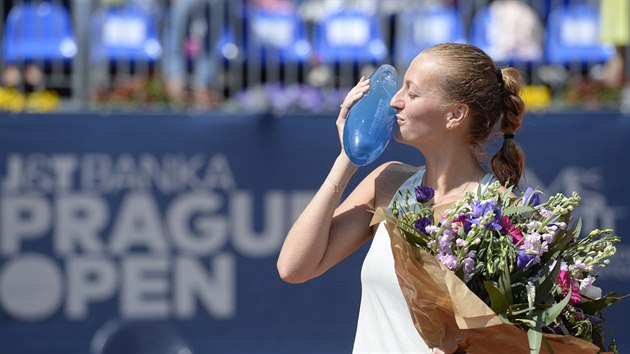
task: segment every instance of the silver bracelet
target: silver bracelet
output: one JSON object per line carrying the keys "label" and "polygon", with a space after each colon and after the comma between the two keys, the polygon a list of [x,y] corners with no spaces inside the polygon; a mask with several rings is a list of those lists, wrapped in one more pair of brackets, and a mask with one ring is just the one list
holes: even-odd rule
{"label": "silver bracelet", "polygon": [[347,185],[348,184],[340,184],[335,181],[332,177],[328,176],[327,177],[326,179],[331,183],[334,188],[334,192],[337,193],[341,192]]}

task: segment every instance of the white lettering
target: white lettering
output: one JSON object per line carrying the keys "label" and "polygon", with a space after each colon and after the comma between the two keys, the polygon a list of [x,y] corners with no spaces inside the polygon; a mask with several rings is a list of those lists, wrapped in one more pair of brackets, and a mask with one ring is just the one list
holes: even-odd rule
{"label": "white lettering", "polygon": [[6,164],[7,171],[6,175],[3,180],[2,188],[5,190],[9,190],[18,191],[24,179],[23,174],[23,160],[20,155],[14,154],[10,154],[7,159]]}
{"label": "white lettering", "polygon": [[227,223],[224,217],[216,216],[211,216],[215,211],[221,207],[221,198],[216,194],[202,193],[190,194],[179,195],[172,203],[167,215],[167,223],[175,245],[181,250],[200,255],[206,255],[215,252],[225,245],[227,239]]}
{"label": "white lettering", "polygon": [[7,313],[17,319],[27,321],[36,321],[45,319],[57,311],[62,301],[63,293],[63,282],[61,272],[53,261],[41,255],[35,254],[24,254],[19,257],[13,258],[6,262],[0,273],[0,303]]}
{"label": "white lettering", "polygon": [[73,179],[72,177],[77,167],[77,161],[75,157],[71,155],[57,155],[52,157],[52,168],[54,172],[56,185],[55,187],[58,191],[61,190],[68,190],[72,188],[73,184]]}
{"label": "white lettering", "polygon": [[177,171],[177,175],[178,179],[186,183],[189,187],[197,188],[201,186],[200,179],[198,172],[204,165],[206,162],[204,156],[200,154],[196,154],[183,164],[180,167]]}
{"label": "white lettering", "polygon": [[126,317],[141,317],[164,318],[168,316],[169,312],[168,292],[169,286],[168,278],[169,266],[168,260],[163,258],[142,256],[128,256],[122,262],[122,269],[123,269],[120,300],[120,305],[121,313]]}
{"label": "white lettering", "polygon": [[113,254],[120,255],[128,251],[134,246],[146,247],[152,252],[165,252],[168,248],[167,242],[163,232],[164,228],[160,221],[161,220],[156,203],[152,195],[147,192],[134,192],[127,195],[123,201],[114,226],[110,241],[110,250]]}
{"label": "white lettering", "polygon": [[208,161],[208,165],[204,175],[205,187],[207,188],[214,189],[219,188],[225,190],[231,190],[237,187],[227,159],[223,154],[216,154]]}
{"label": "white lettering", "polygon": [[54,249],[56,254],[68,255],[73,253],[75,249],[80,249],[86,252],[95,253],[101,253],[103,250],[103,245],[98,233],[104,229],[109,218],[109,210],[103,200],[94,195],[82,194],[74,194],[61,196],[55,201],[56,221],[54,235]]}
{"label": "white lettering", "polygon": [[177,170],[177,158],[168,155],[163,158],[163,168],[154,155],[144,154],[139,157],[138,166],[140,175],[145,176],[147,181],[152,181],[155,186],[160,192],[168,194],[176,190],[177,182],[172,176],[174,176]]}
{"label": "white lettering", "polygon": [[196,313],[196,298],[198,298],[208,312],[217,318],[226,319],[234,316],[236,292],[235,287],[235,261],[232,255],[222,253],[212,258],[211,265],[214,276],[210,275],[198,260],[188,257],[179,257],[175,267],[174,298],[175,312],[178,318],[190,318]]}
{"label": "white lettering", "polygon": [[51,222],[51,215],[50,206],[47,200],[42,196],[34,195],[14,196],[7,196],[2,199],[0,206],[0,230],[1,234],[0,242],[2,255],[7,256],[20,252],[22,241],[28,239],[35,239],[43,236],[49,229]]}
{"label": "white lettering", "polygon": [[104,300],[112,296],[116,288],[117,276],[113,261],[108,260],[104,258],[94,258],[77,257],[68,259],[67,264],[67,277],[68,285],[65,309],[66,316],[70,319],[78,320],[86,318],[89,314],[88,307],[89,303]]}
{"label": "white lettering", "polygon": [[264,227],[262,232],[258,234],[254,231],[254,215],[253,197],[251,193],[239,191],[234,193],[230,200],[230,213],[231,225],[234,232],[233,239],[234,246],[243,254],[254,257],[264,257],[272,255],[279,249],[284,237],[284,219],[286,214],[285,209],[285,199],[283,193],[278,191],[273,191],[266,194],[264,200],[264,205],[262,209],[264,214]]}
{"label": "white lettering", "polygon": [[112,165],[112,159],[109,155],[103,154],[86,154],[81,161],[80,184],[82,189],[85,189],[105,193],[110,191],[110,187],[108,181],[110,180]]}
{"label": "white lettering", "polygon": [[137,173],[138,170],[135,163],[135,160],[132,155],[127,154],[123,154],[115,160],[114,170],[112,172],[111,185],[111,189],[115,190],[130,189],[143,189],[148,187],[148,183],[143,179],[141,175]]}

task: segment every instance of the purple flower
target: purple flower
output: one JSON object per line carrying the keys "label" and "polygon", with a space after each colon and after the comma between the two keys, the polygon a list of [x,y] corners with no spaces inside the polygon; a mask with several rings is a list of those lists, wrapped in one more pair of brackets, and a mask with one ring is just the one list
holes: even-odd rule
{"label": "purple flower", "polygon": [[523,194],[523,205],[525,205],[536,206],[540,204],[540,193],[535,191],[533,188],[528,186]]}
{"label": "purple flower", "polygon": [[516,266],[516,270],[520,270],[529,268],[530,266],[534,264],[533,259],[537,256],[532,254],[528,254],[524,251],[519,251],[521,252],[517,255]]}
{"label": "purple flower", "polygon": [[431,218],[427,217],[422,217],[416,221],[414,225],[415,229],[428,235],[429,234],[426,230],[426,227],[432,225],[432,221]]}
{"label": "purple flower", "polygon": [[474,269],[475,265],[475,263],[473,259],[469,257],[467,257],[462,260],[462,262],[464,271],[466,274],[470,274]]}
{"label": "purple flower", "polygon": [[457,256],[448,254],[444,255],[440,255],[438,256],[438,260],[445,266],[449,269],[452,270],[456,269],[458,267],[457,260]]}
{"label": "purple flower", "polygon": [[415,189],[416,200],[420,203],[425,203],[431,200],[434,196],[434,191],[432,188],[424,186],[416,186]]}
{"label": "purple flower", "polygon": [[593,316],[589,315],[585,316],[587,317],[592,326],[594,326],[598,325],[601,321],[602,320],[598,317]]}
{"label": "purple flower", "polygon": [[438,250],[439,252],[452,253],[452,251],[451,247],[453,239],[453,235],[449,230],[445,230],[443,235],[439,236],[438,239]]}
{"label": "purple flower", "polygon": [[[490,212],[494,212],[494,217],[491,221],[484,225],[486,229],[490,230],[494,230],[498,231],[502,229],[500,222],[501,217],[501,213],[499,208],[495,200],[491,200],[486,202],[478,201],[474,200],[471,206],[472,212],[475,219],[479,219],[483,218]],[[470,221],[476,224],[480,223],[476,220]]]}

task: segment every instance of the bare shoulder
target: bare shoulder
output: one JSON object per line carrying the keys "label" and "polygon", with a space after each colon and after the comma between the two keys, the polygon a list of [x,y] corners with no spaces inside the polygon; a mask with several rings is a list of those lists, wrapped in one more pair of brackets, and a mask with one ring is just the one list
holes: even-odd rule
{"label": "bare shoulder", "polygon": [[419,167],[406,164],[396,161],[391,161],[383,164],[376,169],[375,170],[374,182],[375,192],[375,203],[376,207],[387,207],[393,195],[404,182],[415,173],[418,171]]}

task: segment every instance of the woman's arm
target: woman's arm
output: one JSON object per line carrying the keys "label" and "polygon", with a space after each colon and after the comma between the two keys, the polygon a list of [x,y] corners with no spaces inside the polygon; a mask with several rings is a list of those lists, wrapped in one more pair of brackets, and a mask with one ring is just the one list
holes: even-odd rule
{"label": "woman's arm", "polygon": [[374,197],[373,177],[366,178],[350,195],[342,205],[337,208],[345,186],[357,169],[350,161],[343,149],[343,131],[346,117],[352,105],[361,98],[369,88],[369,80],[362,77],[355,87],[346,95],[336,122],[341,147],[341,151],[334,163],[327,177],[311,201],[298,218],[288,233],[278,258],[277,267],[281,278],[287,282],[300,283],[318,276],[354,250],[370,236],[369,219]]}
{"label": "woman's arm", "polygon": [[[362,181],[337,208],[343,190],[336,190],[330,179],[325,181],[289,231],[281,250],[277,265],[279,273],[282,279],[291,283],[300,283],[319,276],[353,252],[374,234],[374,229],[369,225],[373,215],[370,211],[375,209],[375,193],[377,181],[384,173],[392,163],[387,163],[377,168]],[[336,160],[328,176],[335,181],[342,181],[344,185],[356,169],[343,153]]]}

